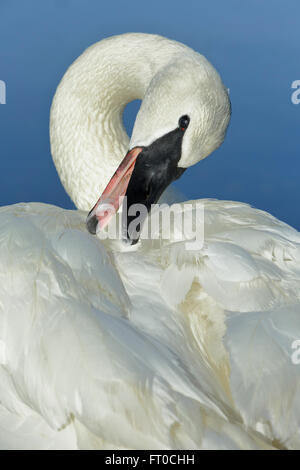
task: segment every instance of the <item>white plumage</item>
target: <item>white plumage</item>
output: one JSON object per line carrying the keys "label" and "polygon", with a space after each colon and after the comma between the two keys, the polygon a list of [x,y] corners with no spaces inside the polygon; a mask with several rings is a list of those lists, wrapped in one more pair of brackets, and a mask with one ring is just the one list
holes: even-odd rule
{"label": "white plumage", "polygon": [[[70,211],[38,203],[16,205],[0,209],[0,448],[128,448],[132,449],[205,448],[300,448],[300,407],[299,402],[300,366],[291,361],[293,340],[300,338],[299,282],[300,236],[297,231],[266,213],[237,202],[202,200],[204,207],[204,245],[196,251],[186,251],[185,240],[179,241],[173,235],[167,240],[142,240],[134,247],[125,246],[121,241],[102,241],[88,233],[85,226],[86,211]],[[122,50],[122,58],[136,41],[155,58],[157,50],[152,44],[166,44],[166,48],[185,50],[185,46],[154,36],[134,34],[110,39],[95,45],[82,56],[81,68],[79,59],[64,78],[54,101],[51,126],[52,150],[65,186],[79,206],[85,209],[95,202],[98,182],[104,186],[125,149],[122,132],[117,140],[117,118],[95,121],[80,106],[100,105],[91,88],[91,76],[86,89],[84,80],[87,64],[97,59],[90,54]],[[217,138],[210,141],[210,151],[221,142]],[[74,123],[72,92],[78,115]],[[68,169],[74,151],[74,174]],[[82,83],[75,94],[75,75]],[[146,110],[137,119],[146,119]]]}

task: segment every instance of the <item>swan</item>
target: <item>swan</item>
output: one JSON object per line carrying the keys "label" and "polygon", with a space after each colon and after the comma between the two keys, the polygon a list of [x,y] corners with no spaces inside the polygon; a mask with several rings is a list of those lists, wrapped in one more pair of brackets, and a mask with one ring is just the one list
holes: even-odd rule
{"label": "swan", "polygon": [[[0,449],[263,449],[300,448],[300,365],[294,360],[300,335],[299,283],[300,235],[296,230],[267,213],[237,201],[199,200],[204,208],[204,239],[202,245],[187,250],[186,241],[193,242],[193,232],[179,239],[174,228],[169,237],[142,238],[144,218],[136,235],[128,231],[115,240],[102,236],[114,220],[131,219],[125,209],[116,214],[119,204],[117,197],[127,195],[131,202],[148,204],[149,220],[155,215],[150,209],[170,183],[191,166],[207,156],[223,142],[230,117],[231,109],[227,91],[214,67],[201,55],[181,43],[155,35],[131,33],[105,39],[89,47],[68,69],[57,89],[51,109],[50,124],[51,153],[62,183],[78,209],[73,211],[39,203],[22,203],[0,208]],[[126,104],[135,99],[142,99],[130,142],[122,123],[122,114]],[[177,203],[179,213],[195,212],[195,206]],[[108,198],[113,204],[113,212],[104,214],[100,209]],[[162,227],[158,225],[156,234],[162,235]]]}

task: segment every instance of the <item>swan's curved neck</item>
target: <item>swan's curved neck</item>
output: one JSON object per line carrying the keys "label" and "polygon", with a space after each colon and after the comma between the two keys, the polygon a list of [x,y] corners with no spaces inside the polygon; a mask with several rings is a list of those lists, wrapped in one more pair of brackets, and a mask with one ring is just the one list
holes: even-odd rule
{"label": "swan's curved neck", "polygon": [[88,48],[70,67],[63,78],[56,92],[51,109],[50,134],[52,156],[64,187],[78,208],[88,210],[96,201],[128,149],[129,139],[123,126],[122,115],[126,104],[135,99],[143,99],[150,82],[159,69],[171,60],[174,56],[188,48],[181,44],[155,35],[139,34],[126,34],[101,41]]}

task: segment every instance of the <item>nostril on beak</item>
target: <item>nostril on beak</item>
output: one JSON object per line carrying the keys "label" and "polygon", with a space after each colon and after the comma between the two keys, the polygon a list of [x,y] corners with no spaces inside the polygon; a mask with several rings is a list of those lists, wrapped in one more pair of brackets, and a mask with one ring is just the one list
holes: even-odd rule
{"label": "nostril on beak", "polygon": [[86,226],[89,232],[94,235],[96,234],[97,224],[98,226],[98,220],[96,216],[96,215],[89,214],[87,217],[86,222]]}

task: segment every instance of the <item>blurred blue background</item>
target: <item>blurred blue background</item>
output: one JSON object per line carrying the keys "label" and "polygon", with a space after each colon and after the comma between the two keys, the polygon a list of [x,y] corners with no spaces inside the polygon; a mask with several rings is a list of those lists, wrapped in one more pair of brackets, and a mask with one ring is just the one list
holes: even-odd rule
{"label": "blurred blue background", "polygon": [[[291,104],[292,82],[300,78],[300,55],[299,0],[263,2],[259,0],[244,2],[240,0],[197,0],[193,1],[163,0],[140,1],[58,0],[0,0],[0,79],[7,83],[7,104],[0,106],[0,206],[23,201],[41,201],[69,208],[74,206],[62,187],[51,159],[49,148],[48,123],[50,105],[56,86],[69,65],[89,45],[107,36],[133,31],[155,33],[183,42],[205,55],[217,68],[230,92],[233,111],[231,124],[224,144],[211,156],[186,172],[176,185],[189,198],[209,197],[244,201],[270,212],[300,230],[299,200],[300,151],[300,105]],[[126,110],[126,124],[129,129],[134,119],[135,105]]]}

